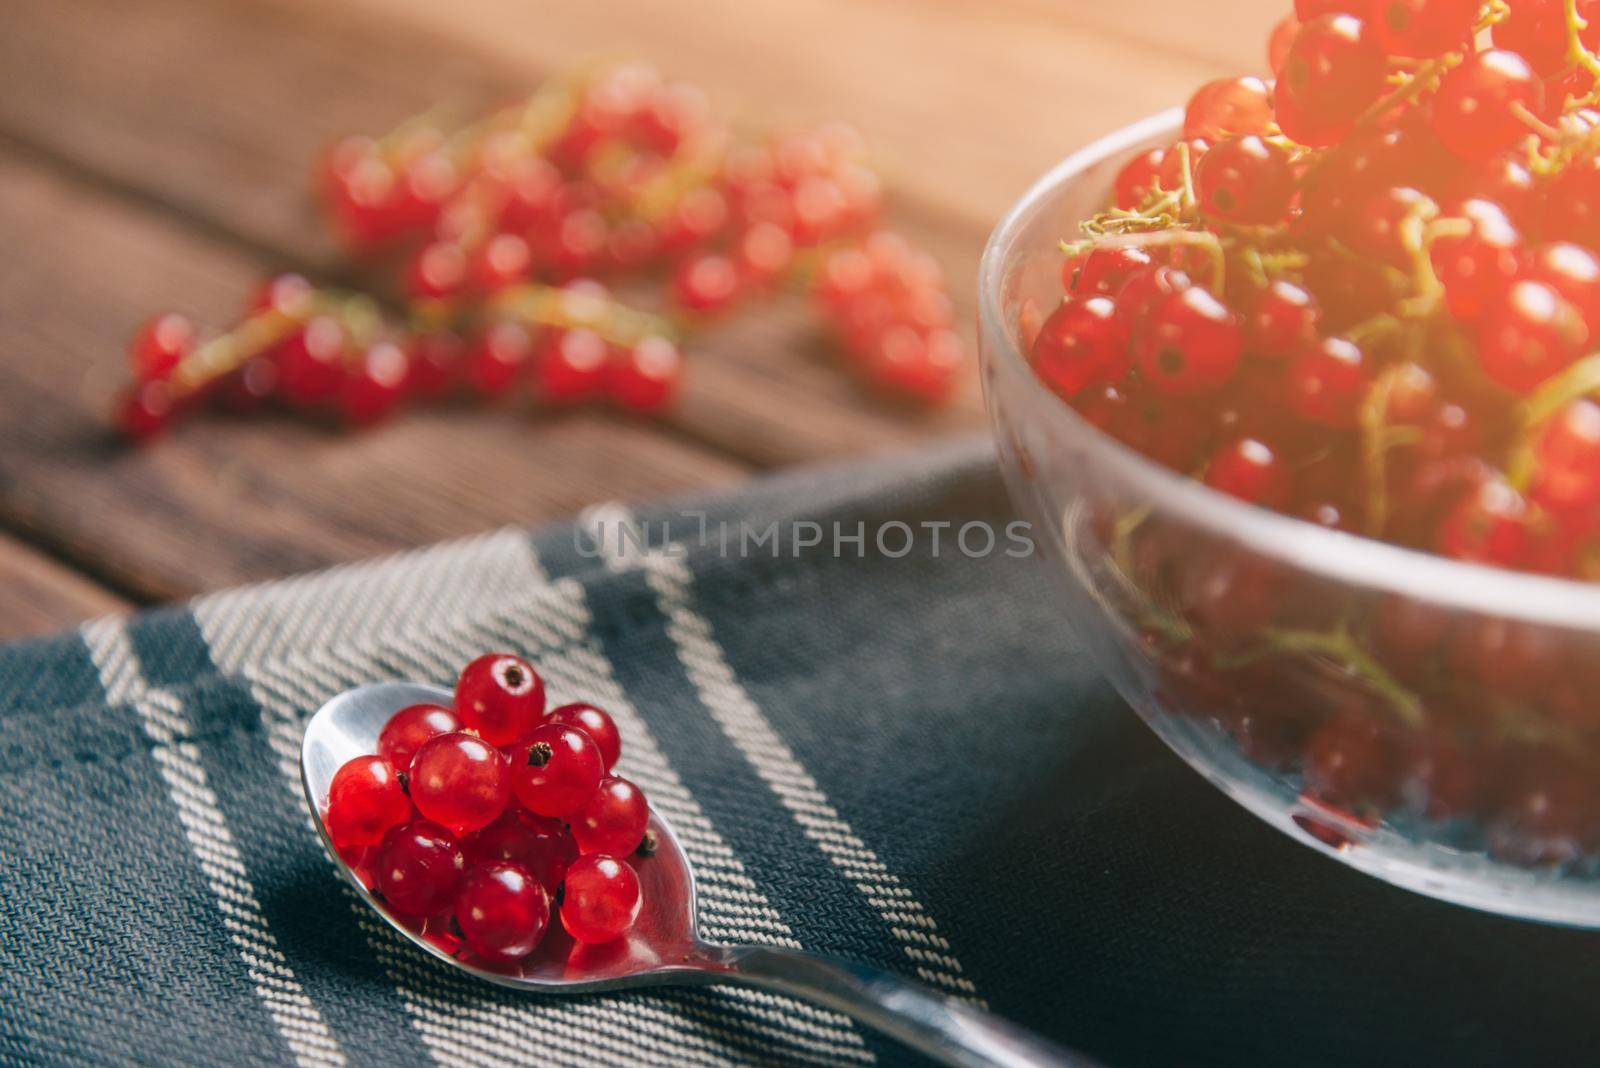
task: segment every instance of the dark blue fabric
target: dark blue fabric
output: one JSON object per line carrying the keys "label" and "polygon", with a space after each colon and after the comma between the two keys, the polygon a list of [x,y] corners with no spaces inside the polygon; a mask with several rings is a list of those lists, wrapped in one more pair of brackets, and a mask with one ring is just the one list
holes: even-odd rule
{"label": "dark blue fabric", "polygon": [[[907,558],[810,551],[732,560],[701,546],[688,555],[690,608],[706,619],[732,673],[841,818],[935,922],[963,973],[992,1008],[1113,1065],[1573,1065],[1599,1062],[1593,995],[1600,986],[1600,935],[1498,919],[1389,888],[1300,846],[1245,814],[1167,751],[1119,701],[1065,631],[1042,560],[931,554],[924,538]],[[86,641],[75,635],[0,652],[0,1062],[291,1063],[291,1050],[259,993],[162,774],[161,753],[134,708],[107,700]],[[310,836],[250,679],[218,667],[196,611],[184,607],[135,619],[126,631],[142,685],[169,690],[278,950],[350,1064],[424,1063],[430,1056],[408,1007]],[[911,964],[884,917],[802,829],[704,706],[645,574],[590,557],[568,527],[539,530],[526,542],[546,575],[581,590],[591,642],[709,821],[801,944],[908,972]],[[963,447],[924,457],[770,480],[726,500],[642,508],[644,519],[667,520],[689,507],[760,528],[774,520],[1007,522],[1011,513],[985,450]],[[333,650],[328,661],[387,675],[440,660],[426,633],[358,658]],[[788,1059],[749,1037],[713,1042],[714,1055],[734,1062]],[[726,1006],[695,993],[660,1003],[722,1013]],[[912,1059],[880,1038],[865,1046],[883,1064]],[[632,1034],[645,1060],[670,1061],[647,1032]],[[515,1004],[496,991],[483,1005]]]}

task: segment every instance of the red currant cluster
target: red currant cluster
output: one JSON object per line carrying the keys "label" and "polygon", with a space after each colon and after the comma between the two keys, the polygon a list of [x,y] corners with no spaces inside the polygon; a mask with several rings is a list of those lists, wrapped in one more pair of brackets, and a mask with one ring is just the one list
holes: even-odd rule
{"label": "red currant cluster", "polygon": [[[649,67],[619,66],[549,83],[529,99],[452,130],[430,115],[410,121],[381,139],[350,137],[331,148],[317,180],[333,226],[348,246],[376,272],[378,290],[403,302],[403,315],[388,316],[367,296],[315,288],[293,275],[269,282],[237,327],[196,347],[193,329],[179,316],[166,314],[146,325],[133,342],[134,387],[122,402],[119,424],[136,439],[158,432],[179,411],[208,402],[230,411],[278,400],[295,409],[335,410],[355,424],[377,420],[403,401],[467,390],[478,396],[499,396],[528,379],[537,398],[552,406],[606,399],[627,411],[656,412],[671,404],[682,373],[675,340],[736,303],[816,272],[819,257],[875,243],[881,189],[854,131],[835,125],[786,133],[760,145],[737,143],[694,87],[665,81]],[[966,359],[947,319],[941,281],[924,257],[904,256],[924,319],[888,318],[870,341],[893,355],[861,364],[870,383],[930,404],[947,398]],[[659,314],[623,305],[595,280],[615,277],[658,280],[640,294]],[[914,320],[921,331],[915,346],[891,329]],[[820,302],[824,316],[836,319],[834,303]]]}
{"label": "red currant cluster", "polygon": [[1115,179],[1113,206],[1084,224],[1084,239],[1067,243],[1063,303],[1031,328],[1032,361],[1040,377],[1096,425],[1149,456],[1251,503],[1461,559],[1532,571],[1600,579],[1600,255],[1600,58],[1600,4],[1579,0],[1298,0],[1269,45],[1275,81],[1240,76],[1206,84],[1188,102],[1181,139],[1129,160]]}
{"label": "red currant cluster", "polygon": [[626,935],[641,909],[641,884],[627,857],[651,852],[648,803],[639,787],[611,773],[622,746],[612,717],[590,704],[569,704],[546,712],[545,684],[529,662],[511,654],[488,654],[468,664],[458,680],[453,709],[424,703],[398,711],[379,734],[377,755],[357,757],[342,766],[332,780],[322,819],[341,856],[390,911],[443,936],[456,939],[490,962],[513,962],[531,954],[541,943],[556,901],[564,930],[579,943],[606,943]]}

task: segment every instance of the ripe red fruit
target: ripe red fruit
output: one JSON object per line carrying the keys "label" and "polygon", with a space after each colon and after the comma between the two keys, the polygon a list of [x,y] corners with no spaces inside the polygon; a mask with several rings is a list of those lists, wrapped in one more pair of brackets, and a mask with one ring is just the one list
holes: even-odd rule
{"label": "ripe red fruit", "polygon": [[1296,353],[1315,337],[1321,314],[1315,298],[1301,286],[1282,279],[1276,279],[1262,292],[1243,324],[1246,351],[1252,355],[1278,360],[1285,359]]}
{"label": "ripe red fruit", "polygon": [[574,940],[584,943],[606,943],[621,937],[631,929],[639,913],[642,901],[638,877],[626,862],[607,855],[580,856],[568,870],[560,914],[563,925]]}
{"label": "ripe red fruit", "polygon": [[424,817],[442,825],[459,835],[487,826],[505,810],[511,794],[511,774],[501,753],[477,735],[463,731],[438,735],[423,743],[414,755],[410,771],[410,796]]}
{"label": "ripe red fruit", "polygon": [[571,862],[579,854],[572,834],[560,820],[544,817],[519,809],[503,813],[496,821],[470,837],[465,844],[472,865],[496,862],[515,863],[525,867],[551,895],[557,891]]}
{"label": "ripe red fruit", "polygon": [[1532,494],[1540,504],[1557,511],[1570,511],[1600,504],[1600,405],[1586,398],[1580,398],[1564,407],[1548,420],[1539,433],[1534,447],[1535,469]]}
{"label": "ripe red fruit", "polygon": [[306,405],[330,400],[338,394],[344,375],[344,360],[347,337],[343,327],[335,318],[320,315],[313,318],[281,344],[276,353],[281,393],[291,403]]}
{"label": "ripe red fruit", "polygon": [[436,240],[420,249],[410,262],[406,275],[407,292],[415,299],[447,299],[456,295],[462,288],[468,278],[468,260],[466,254],[456,242],[447,240]]}
{"label": "ripe red fruit", "polygon": [[1433,241],[1429,250],[1432,266],[1445,291],[1447,306],[1456,319],[1469,322],[1476,319],[1493,299],[1500,295],[1521,270],[1526,252],[1519,234],[1499,205],[1482,197],[1447,206],[1442,215],[1448,218],[1465,218],[1471,225],[1471,233],[1458,236],[1441,236]]}
{"label": "ripe red fruit", "polygon": [[642,339],[607,365],[606,389],[609,397],[620,408],[642,414],[656,413],[670,406],[676,398],[681,387],[683,371],[682,357],[676,346],[665,337],[651,336]]}
{"label": "ripe red fruit", "polygon": [[119,430],[129,438],[138,441],[146,441],[160,434],[168,427],[175,412],[175,406],[169,384],[163,380],[154,379],[134,384],[119,400],[115,418]]}
{"label": "ripe red fruit", "polygon": [[493,235],[473,252],[466,266],[466,278],[474,289],[481,293],[489,294],[526,280],[532,269],[532,252],[526,240],[516,233],[499,233]]}
{"label": "ripe red fruit", "polygon": [[1164,298],[1189,287],[1192,283],[1188,275],[1175,267],[1163,266],[1137,273],[1130,277],[1116,295],[1116,319],[1123,332],[1131,338],[1137,337],[1148,322],[1152,310]]}
{"label": "ripe red fruit", "polygon": [[1269,36],[1267,53],[1269,70],[1275,72],[1280,71],[1287,59],[1290,47],[1302,24],[1293,13],[1282,17],[1275,25]]}
{"label": "ripe red fruit", "polygon": [[518,743],[530,735],[543,719],[546,703],[545,684],[528,660],[508,653],[491,653],[477,658],[463,669],[455,689],[456,710],[464,726],[476,732],[492,746],[507,747]]}
{"label": "ripe red fruit", "polygon": [[561,706],[551,711],[547,718],[547,722],[579,728],[589,735],[600,751],[605,771],[609,773],[621,755],[621,741],[620,732],[611,716],[602,709],[587,703],[574,703]]}
{"label": "ripe red fruit", "polygon": [[1527,137],[1531,132],[1518,111],[1538,115],[1544,104],[1544,84],[1518,53],[1495,49],[1469,54],[1462,63],[1445,74],[1434,99],[1431,119],[1435,134],[1449,151],[1467,160],[1485,160]]}
{"label": "ripe red fruit", "polygon": [[1528,549],[1527,509],[1521,496],[1503,481],[1492,479],[1484,482],[1461,499],[1446,516],[1439,529],[1438,548],[1445,555],[1457,559],[1514,568],[1523,561]]}
{"label": "ripe red fruit", "polygon": [[1268,444],[1253,438],[1239,438],[1225,443],[1213,454],[1207,469],[1205,481],[1208,486],[1251,503],[1270,508],[1281,509],[1288,505],[1292,492],[1292,481],[1286,464]]}
{"label": "ripe red fruit", "polygon": [[390,829],[408,822],[413,816],[412,801],[408,798],[406,786],[394,765],[379,756],[359,756],[339,767],[330,785],[324,822],[331,839],[340,847],[376,845]]}
{"label": "ripe red fruit", "polygon": [[1368,719],[1348,715],[1321,727],[1308,743],[1303,788],[1311,798],[1362,819],[1373,818],[1398,801],[1397,760],[1398,752],[1393,738]]}
{"label": "ripe red fruit", "polygon": [[1340,140],[1350,123],[1374,103],[1384,88],[1386,61],[1377,37],[1363,20],[1347,14],[1325,14],[1306,20],[1290,47],[1275,88],[1276,119],[1285,133],[1298,142],[1316,147]]}
{"label": "ripe red fruit", "polygon": [[489,325],[473,342],[466,357],[466,378],[474,390],[487,395],[503,393],[511,386],[528,365],[533,349],[533,341],[526,326],[515,322],[497,322]]}
{"label": "ripe red fruit", "polygon": [[1497,383],[1517,393],[1528,393],[1582,355],[1591,335],[1581,313],[1553,287],[1540,282],[1522,281],[1514,283],[1486,310],[1477,330],[1478,358],[1483,371]]}
{"label": "ripe red fruit", "polygon": [[512,786],[519,802],[528,810],[542,816],[568,818],[578,811],[596,790],[603,775],[603,758],[594,741],[581,729],[561,724],[547,723],[537,728],[511,755]]}
{"label": "ripe red fruit", "polygon": [[389,908],[400,914],[417,917],[432,917],[449,906],[466,867],[465,856],[459,841],[443,826],[424,820],[417,820],[392,829],[384,837],[373,861],[376,885]]}
{"label": "ripe red fruit", "polygon": [[1430,58],[1455,49],[1467,41],[1478,15],[1479,0],[1374,0],[1372,20],[1384,51],[1392,56],[1416,59]]}
{"label": "ripe red fruit", "polygon": [[515,961],[526,957],[535,950],[546,932],[549,920],[549,900],[544,888],[532,874],[518,864],[499,862],[478,867],[469,873],[456,898],[454,916],[468,945],[481,955],[495,961]]}
{"label": "ripe red fruit", "polygon": [[[1561,74],[1571,66],[1563,0],[1512,0],[1507,6],[1506,17],[1491,29],[1494,47],[1512,51],[1522,56],[1541,77],[1548,78]],[[1593,0],[1577,0],[1576,12],[1589,23],[1580,34],[1581,41],[1592,51],[1600,44],[1600,24]]]}
{"label": "ripe red fruit", "polygon": [[1242,335],[1235,315],[1204,288],[1192,286],[1162,298],[1152,311],[1148,324],[1134,342],[1134,359],[1143,377],[1157,391],[1170,395],[1188,395],[1215,389],[1227,381],[1237,367],[1242,349]]}
{"label": "ripe red fruit", "polygon": [[673,272],[671,280],[672,289],[676,302],[686,310],[704,314],[722,310],[733,302],[740,293],[740,274],[731,258],[715,253],[701,253],[684,260]]}
{"label": "ripe red fruit", "polygon": [[171,374],[191,349],[195,334],[193,326],[187,318],[175,313],[167,313],[148,320],[135,335],[129,347],[129,356],[135,378],[141,380],[164,378]]}
{"label": "ripe red fruit", "polygon": [[1363,202],[1349,225],[1341,235],[1353,251],[1402,269],[1409,263],[1410,255],[1404,244],[1403,228],[1407,219],[1415,217],[1426,219],[1437,215],[1439,209],[1432,199],[1418,190],[1405,186],[1391,186],[1380,191]]}
{"label": "ripe red fruit", "polygon": [[1554,241],[1537,246],[1531,250],[1520,277],[1550,285],[1579,310],[1587,323],[1600,323],[1600,259],[1583,246],[1563,241]]}
{"label": "ripe red fruit", "polygon": [[1214,141],[1222,138],[1266,134],[1271,128],[1273,120],[1272,93],[1263,79],[1251,76],[1216,79],[1203,85],[1191,96],[1186,108],[1183,132],[1184,138],[1202,138]]}
{"label": "ripe red fruit", "polygon": [[1356,425],[1360,406],[1368,385],[1368,374],[1361,349],[1344,338],[1323,338],[1303,351],[1287,367],[1285,382],[1289,407],[1302,419],[1325,426],[1337,428],[1352,428]]}
{"label": "ripe red fruit", "polygon": [[460,730],[461,725],[453,711],[437,704],[417,704],[402,709],[394,714],[385,725],[378,737],[378,755],[388,760],[398,769],[408,769],[417,749],[425,742],[436,735]]}
{"label": "ripe red fruit", "polygon": [[1112,246],[1094,249],[1082,258],[1069,260],[1063,269],[1064,289],[1081,297],[1098,296],[1113,296],[1132,275],[1153,266],[1151,254],[1141,248]]}
{"label": "ripe red fruit", "polygon": [[410,377],[410,361],[405,349],[391,341],[380,341],[369,347],[343,377],[340,385],[339,408],[345,418],[355,424],[369,424],[380,420],[391,412],[402,400]]}
{"label": "ripe red fruit", "polygon": [[601,780],[597,788],[570,818],[572,833],[582,854],[601,853],[627,857],[639,846],[648,825],[649,807],[644,795],[633,783],[623,778],[607,776]]}
{"label": "ripe red fruit", "polygon": [[1294,191],[1294,175],[1287,152],[1275,143],[1252,135],[1233,138],[1219,142],[1201,159],[1194,176],[1195,190],[1202,210],[1210,215],[1236,223],[1265,224],[1279,221],[1287,214]]}
{"label": "ripe red fruit", "polygon": [[610,352],[609,347],[602,338],[590,329],[555,329],[549,332],[534,365],[536,387],[539,397],[550,403],[564,405],[577,403],[595,398],[604,391]]}
{"label": "ripe red fruit", "polygon": [[1129,357],[1125,338],[1117,317],[1117,305],[1108,297],[1097,296],[1086,299],[1068,298],[1047,318],[1033,347],[1033,363],[1038,376],[1060,396],[1070,399],[1092,383],[1119,379],[1126,371]]}
{"label": "ripe red fruit", "polygon": [[1138,208],[1158,182],[1158,176],[1167,151],[1162,148],[1152,148],[1134,157],[1122,166],[1114,180],[1114,199],[1117,207],[1127,210]]}

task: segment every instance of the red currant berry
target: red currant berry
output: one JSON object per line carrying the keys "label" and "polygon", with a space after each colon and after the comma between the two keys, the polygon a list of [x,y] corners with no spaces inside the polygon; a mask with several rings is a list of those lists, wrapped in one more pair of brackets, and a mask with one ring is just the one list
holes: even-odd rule
{"label": "red currant berry", "polygon": [[494,293],[527,279],[532,269],[532,252],[526,240],[517,234],[499,232],[474,251],[466,267],[466,274],[474,289],[482,293]]}
{"label": "red currant berry", "polygon": [[1153,148],[1139,154],[1122,166],[1115,179],[1114,186],[1115,206],[1125,210],[1138,209],[1158,183],[1158,177],[1166,152],[1164,148]]}
{"label": "red currant berry", "polygon": [[459,245],[452,241],[440,240],[428,244],[417,253],[408,267],[406,279],[408,293],[416,299],[448,299],[459,293],[467,278],[468,258]]}
{"label": "red currant berry", "polygon": [[528,810],[542,816],[566,818],[578,811],[596,790],[604,773],[603,758],[594,741],[582,729],[548,722],[534,730],[526,743],[511,754],[513,787],[518,801]]}
{"label": "red currant berry", "polygon": [[141,380],[164,378],[171,374],[191,349],[194,338],[194,329],[187,317],[169,312],[149,320],[139,329],[130,345],[129,355],[134,375]]}
{"label": "red currant berry", "polygon": [[369,424],[380,420],[390,413],[403,399],[405,388],[410,378],[410,361],[404,349],[391,341],[380,341],[366,350],[359,361],[345,376],[341,384],[339,406],[345,418],[354,424]]}
{"label": "red currant berry", "polygon": [[498,862],[477,867],[468,874],[455,900],[455,918],[468,945],[479,954],[493,961],[514,961],[527,957],[535,950],[544,936],[549,922],[549,900],[545,889],[533,875],[520,865]]}
{"label": "red currant berry", "polygon": [[1445,217],[1467,219],[1472,231],[1466,235],[1438,237],[1429,247],[1431,265],[1445,290],[1446,301],[1451,312],[1457,319],[1468,322],[1477,319],[1488,303],[1501,294],[1521,269],[1525,251],[1519,234],[1501,208],[1491,201],[1475,198],[1447,208]]}
{"label": "red currant berry", "polygon": [[1600,504],[1600,405],[1581,397],[1561,409],[1540,430],[1534,450],[1536,460],[1533,495],[1543,505],[1556,511],[1569,511]]}
{"label": "red currant berry", "polygon": [[1432,113],[1433,130],[1447,150],[1467,160],[1484,160],[1512,146],[1531,132],[1521,113],[1538,114],[1544,106],[1544,85],[1522,57],[1516,53],[1497,49],[1469,54],[1463,62],[1446,73],[1435,96]]}
{"label": "red currant berry", "polygon": [[1369,6],[1368,0],[1294,0],[1294,15],[1303,22],[1324,15],[1340,14],[1363,15]]}
{"label": "red currant berry", "polygon": [[644,795],[634,784],[625,779],[609,776],[601,779],[598,787],[570,818],[572,831],[580,854],[607,854],[626,857],[638,848],[648,826],[649,808]]}
{"label": "red currant berry", "polygon": [[413,341],[410,365],[410,373],[406,386],[407,392],[420,397],[431,398],[441,396],[459,382],[466,357],[466,347],[460,336],[451,331],[445,330],[419,335]]}
{"label": "red currant berry", "polygon": [[175,412],[175,406],[169,385],[164,380],[154,379],[135,384],[119,400],[115,418],[120,431],[133,441],[145,441],[155,437],[167,429]]}
{"label": "red currant berry", "polygon": [[250,414],[261,410],[278,391],[280,375],[278,365],[271,356],[261,355],[250,359],[234,373],[225,377],[217,385],[211,399],[220,410],[236,414]]}
{"label": "red currant berry", "polygon": [[416,750],[424,743],[436,735],[461,730],[461,725],[453,711],[437,704],[417,704],[402,709],[394,714],[385,725],[378,737],[378,755],[390,761],[397,769],[409,769]]}
{"label": "red currant berry", "polygon": [[621,755],[621,739],[619,730],[609,714],[594,705],[585,703],[575,703],[558,707],[550,712],[547,722],[579,728],[589,735],[599,749],[602,757],[604,770],[609,773]]}
{"label": "red currant berry", "polygon": [[1351,123],[1377,100],[1384,87],[1386,60],[1376,36],[1362,20],[1347,14],[1327,14],[1307,19],[1291,44],[1275,88],[1276,119],[1285,134],[1302,144],[1319,147],[1341,139]]}
{"label": "red currant berry", "polygon": [[[1520,54],[1541,77],[1548,78],[1561,74],[1571,66],[1563,0],[1509,0],[1505,17],[1491,29],[1493,46]],[[1592,51],[1600,44],[1600,31],[1591,0],[1577,0],[1576,12],[1589,23],[1580,35],[1584,44]]]}
{"label": "red currant berry", "polygon": [[285,399],[294,404],[309,405],[333,399],[338,393],[344,377],[344,360],[347,338],[343,326],[333,317],[316,315],[277,349],[280,388]]}
{"label": "red currant berry", "polygon": [[1540,245],[1531,250],[1521,277],[1551,286],[1580,311],[1587,323],[1600,323],[1600,259],[1583,246],[1559,241]]}
{"label": "red currant berry", "polygon": [[533,349],[533,341],[526,326],[513,322],[499,322],[491,325],[475,340],[467,355],[466,376],[469,383],[478,392],[488,395],[500,394],[508,390],[527,366]]}
{"label": "red currant berry", "polygon": [[1190,97],[1186,109],[1183,131],[1184,138],[1201,138],[1214,141],[1223,138],[1267,134],[1273,125],[1272,91],[1262,79],[1250,76],[1217,79],[1205,84]]}
{"label": "red currant berry", "polygon": [[1061,397],[1070,399],[1091,384],[1119,379],[1128,369],[1127,341],[1117,318],[1117,305],[1107,297],[1097,296],[1086,299],[1067,298],[1045,322],[1033,348],[1033,363],[1038,376]]}
{"label": "red currant berry", "polygon": [[423,819],[391,829],[384,837],[374,860],[377,887],[389,908],[404,915],[431,918],[450,905],[466,865],[461,843],[444,827]]}
{"label": "red currant berry", "polygon": [[1459,201],[1482,198],[1497,204],[1517,229],[1524,229],[1537,222],[1538,195],[1541,191],[1526,163],[1509,155],[1499,155],[1487,161],[1452,168],[1452,178],[1445,182],[1444,191],[1450,199]]}
{"label": "red currant berry", "polygon": [[1479,0],[1375,0],[1373,20],[1380,42],[1388,55],[1414,59],[1426,59],[1454,50],[1465,44],[1473,29],[1479,10]]}
{"label": "red currant berry", "polygon": [[1307,796],[1364,820],[1376,817],[1398,801],[1397,752],[1393,741],[1386,732],[1364,718],[1349,716],[1335,720],[1319,729],[1308,743],[1303,785]]}
{"label": "red currant berry", "polygon": [[1305,350],[1289,364],[1285,380],[1288,403],[1293,412],[1307,421],[1334,428],[1353,428],[1356,424],[1360,406],[1368,385],[1368,374],[1361,349],[1343,338],[1325,338]]}
{"label": "red currant berry", "polygon": [[562,924],[575,941],[592,944],[614,941],[627,933],[633,925],[641,908],[642,898],[638,877],[627,863],[612,856],[588,854],[577,859],[568,870],[560,913]]}
{"label": "red currant berry", "polygon": [[1242,349],[1242,333],[1234,315],[1204,288],[1194,286],[1166,296],[1153,310],[1147,327],[1134,343],[1134,359],[1142,375],[1156,390],[1169,395],[1188,395],[1214,390],[1230,378],[1237,367]]}
{"label": "red currant berry", "polygon": [[1281,509],[1287,506],[1292,494],[1292,481],[1286,464],[1268,444],[1253,438],[1241,438],[1224,444],[1214,453],[1208,466],[1205,481],[1208,486],[1250,503],[1273,509]]}
{"label": "red currant berry", "polygon": [[1523,281],[1513,284],[1484,314],[1477,331],[1478,357],[1483,370],[1491,379],[1516,393],[1527,393],[1566,367],[1582,354],[1590,335],[1581,313],[1554,288],[1539,282]]}
{"label": "red currant berry", "polygon": [[610,349],[605,341],[590,329],[552,330],[547,336],[535,364],[535,378],[538,395],[551,404],[568,405],[583,402],[601,395],[605,386]]}
{"label": "red currant berry", "polygon": [[606,390],[612,402],[622,409],[642,414],[653,414],[668,408],[676,398],[682,383],[683,361],[677,346],[664,336],[650,336],[641,340],[607,365]]}
{"label": "red currant berry", "polygon": [[706,314],[722,310],[731,304],[739,295],[740,279],[735,263],[728,257],[713,253],[704,253],[687,258],[674,270],[671,281],[673,295],[679,306],[691,312]]}
{"label": "red currant berry", "polygon": [[755,285],[767,284],[783,275],[794,262],[794,240],[790,232],[772,222],[756,222],[739,235],[736,247],[736,262],[742,278]]}
{"label": "red currant berry", "polygon": [[1147,322],[1153,309],[1167,296],[1188,288],[1192,283],[1188,275],[1175,267],[1161,266],[1152,270],[1136,273],[1127,280],[1115,297],[1117,320],[1126,335],[1136,337]]}
{"label": "red currant berry", "polygon": [[543,719],[546,703],[545,684],[528,660],[508,653],[492,653],[479,657],[466,666],[458,680],[455,692],[456,711],[465,727],[476,732],[491,745],[504,748],[515,745],[530,735]]}
{"label": "red currant berry", "polygon": [[1154,262],[1148,252],[1136,247],[1112,247],[1093,248],[1080,262],[1070,261],[1063,271],[1065,288],[1081,297],[1096,296],[1113,296],[1132,275],[1152,267]]}
{"label": "red currant berry", "polygon": [[1276,144],[1253,135],[1234,138],[1217,143],[1201,160],[1195,172],[1195,190],[1203,212],[1235,223],[1264,224],[1281,220],[1287,214],[1295,186],[1294,175],[1287,152]]}
{"label": "red currant berry", "polygon": [[1543,201],[1543,223],[1545,232],[1558,235],[1593,248],[1600,248],[1600,154],[1586,154],[1569,162],[1551,177]]}
{"label": "red currant berry", "polygon": [[1457,559],[1513,567],[1522,562],[1528,549],[1527,509],[1522,499],[1510,486],[1499,480],[1488,480],[1462,498],[1445,518],[1439,529],[1438,548],[1445,555]]}
{"label": "red currant berry", "polygon": [[1382,190],[1365,201],[1342,236],[1351,250],[1401,269],[1409,262],[1410,254],[1405,245],[1403,230],[1409,218],[1431,219],[1439,213],[1433,200],[1416,189],[1404,186],[1392,186]]}
{"label": "red currant berry", "polygon": [[1274,26],[1269,36],[1267,53],[1268,69],[1274,72],[1280,71],[1288,57],[1290,47],[1302,24],[1294,14],[1289,14],[1282,17]]}
{"label": "red currant berry", "polygon": [[553,895],[560,886],[568,867],[579,854],[572,834],[561,821],[520,810],[505,812],[493,823],[471,837],[466,844],[472,865],[497,862],[515,863],[524,867]]}
{"label": "red currant berry", "polygon": [[511,793],[511,774],[505,759],[497,749],[473,733],[459,731],[435,736],[422,744],[414,755],[410,771],[410,786],[412,799],[423,816],[460,834],[479,829],[494,821],[506,808]]}
{"label": "red currant berry", "polygon": [[290,272],[277,275],[263,282],[252,295],[246,305],[246,313],[251,314],[272,312],[294,319],[304,318],[314,302],[316,291],[309,281],[299,274]]}
{"label": "red currant berry", "polygon": [[1320,309],[1314,297],[1302,287],[1286,280],[1273,280],[1261,294],[1243,324],[1246,350],[1253,355],[1278,360],[1286,359],[1296,353],[1316,336],[1321,314]]}
{"label": "red currant berry", "polygon": [[898,324],[884,332],[869,354],[865,369],[873,382],[888,391],[925,404],[937,404],[947,399],[957,383],[959,370],[966,364],[965,348],[956,334],[948,329],[938,329],[925,333],[906,325]]}
{"label": "red currant berry", "polygon": [[378,756],[360,756],[347,762],[338,769],[330,785],[324,821],[331,839],[339,845],[377,845],[390,829],[410,821],[413,816],[412,802],[400,774],[392,763]]}

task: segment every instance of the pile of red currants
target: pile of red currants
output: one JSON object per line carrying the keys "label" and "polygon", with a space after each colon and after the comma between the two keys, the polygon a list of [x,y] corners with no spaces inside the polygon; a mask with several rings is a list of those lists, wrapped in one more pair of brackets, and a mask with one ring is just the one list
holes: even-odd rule
{"label": "pile of red currants", "polygon": [[1114,204],[1084,224],[1084,237],[1065,244],[1065,300],[1025,326],[1037,375],[1095,425],[1148,456],[1240,499],[1319,523],[1466,560],[1528,571],[1600,580],[1600,58],[1600,4],[1585,0],[1298,0],[1270,39],[1273,82],[1246,76],[1208,83],[1187,104],[1181,138],[1129,160],[1115,179]]}
{"label": "pile of red currants", "polygon": [[[187,320],[173,313],[149,321],[131,344],[134,382],[119,408],[119,426],[136,440],[152,436],[183,411],[206,406],[237,412],[276,402],[298,411],[336,413],[349,423],[372,423],[404,402],[460,394],[495,398],[525,383],[540,403],[557,406],[604,400],[632,412],[653,413],[670,406],[682,379],[677,340],[739,302],[820,273],[823,262],[852,252],[870,259],[872,270],[850,275],[848,301],[831,285],[820,289],[815,307],[848,340],[849,366],[888,394],[931,404],[947,399],[967,362],[936,265],[878,230],[882,193],[857,134],[840,124],[789,132],[760,143],[738,143],[695,87],[665,81],[649,67],[616,66],[550,82],[528,99],[451,129],[432,114],[409,121],[382,138],[349,137],[334,145],[322,162],[317,183],[332,225],[392,308],[364,294],[317,287],[292,274],[267,282],[234,328],[199,345]],[[600,280],[624,282],[652,312],[624,304]]]}
{"label": "pile of red currants", "polygon": [[324,826],[341,857],[393,914],[457,942],[491,963],[515,963],[538,949],[556,906],[565,931],[578,943],[609,943],[628,934],[642,906],[640,881],[628,858],[652,852],[648,803],[638,786],[611,773],[621,751],[620,735],[610,715],[590,704],[570,704],[546,711],[545,685],[529,661],[498,652],[475,659],[459,676],[453,708],[422,703],[400,710],[378,736],[378,754],[353,758],[335,773],[323,812]]}

